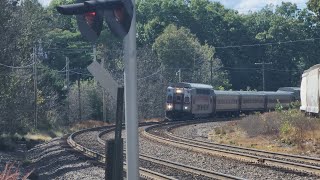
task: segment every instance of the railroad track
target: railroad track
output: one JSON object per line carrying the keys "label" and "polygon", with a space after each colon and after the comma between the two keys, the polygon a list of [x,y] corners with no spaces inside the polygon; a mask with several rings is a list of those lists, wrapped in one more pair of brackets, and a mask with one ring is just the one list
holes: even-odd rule
{"label": "railroad track", "polygon": [[[202,169],[194,167],[179,163],[171,161],[169,161],[157,158],[143,154],[140,153],[139,155],[139,159],[145,161],[147,161],[171,168],[181,171],[183,171],[188,174],[196,174],[197,176],[201,176],[205,178],[206,179],[231,179],[235,180],[235,179],[239,180],[244,178],[242,178],[230,175]],[[106,140],[102,139],[102,136],[113,131],[115,129],[110,129],[99,133],[97,138],[100,144],[101,143],[104,147],[105,145]]]}
{"label": "railroad track", "polygon": [[[320,176],[320,159],[316,158],[278,153],[271,152],[253,149],[227,145],[225,145],[196,140],[183,137],[177,136],[169,132],[174,128],[183,125],[194,124],[193,122],[189,122],[185,123],[176,124],[172,126],[164,125],[156,125],[145,128],[142,133],[146,138],[166,144],[190,150],[195,152],[204,153],[212,155],[216,155],[253,163],[261,164],[276,167],[307,173],[314,174]],[[165,137],[161,137],[159,128],[163,128],[163,126],[168,126],[165,131],[164,134]],[[155,134],[149,133],[149,131],[153,131],[157,129]]]}
{"label": "railroad track", "polygon": [[[104,126],[106,127],[101,127],[89,129],[78,131],[72,134],[68,137],[67,141],[70,146],[76,150],[89,157],[104,164],[105,164],[106,160],[106,156],[103,154],[96,151],[83,146],[78,143],[74,140],[75,136],[79,135],[80,134],[85,133],[89,131],[99,131],[106,128],[114,128],[114,126]],[[145,179],[166,180],[174,180],[175,178],[170,177],[163,174],[159,173],[143,168],[139,168],[140,177]],[[126,170],[126,166],[124,166],[124,170]]]}

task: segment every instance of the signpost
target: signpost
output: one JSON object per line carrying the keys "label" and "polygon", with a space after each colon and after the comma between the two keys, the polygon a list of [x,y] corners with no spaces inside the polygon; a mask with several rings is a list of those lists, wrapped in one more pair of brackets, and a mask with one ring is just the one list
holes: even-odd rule
{"label": "signpost", "polygon": [[108,91],[111,96],[115,99],[117,99],[118,83],[114,80],[109,72],[100,65],[97,61],[93,61],[87,68],[89,71],[95,78],[106,91]]}

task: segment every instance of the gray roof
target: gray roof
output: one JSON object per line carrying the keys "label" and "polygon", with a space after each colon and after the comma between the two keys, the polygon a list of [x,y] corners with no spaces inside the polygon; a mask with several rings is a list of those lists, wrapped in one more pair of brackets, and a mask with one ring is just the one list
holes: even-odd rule
{"label": "gray roof", "polygon": [[263,95],[265,94],[261,93],[261,91],[237,91],[239,94],[244,95]]}
{"label": "gray roof", "polygon": [[268,95],[292,95],[293,93],[294,92],[284,91],[279,91],[275,92],[269,91],[261,91],[261,93]]}
{"label": "gray roof", "polygon": [[280,87],[279,90],[300,90],[300,87]]}
{"label": "gray roof", "polygon": [[208,89],[212,89],[214,88],[210,85],[204,84],[193,83],[182,82],[178,83],[173,83],[169,85],[173,87],[184,88],[195,88]]}
{"label": "gray roof", "polygon": [[214,90],[214,93],[220,95],[238,95],[240,94],[236,91],[228,91]]}

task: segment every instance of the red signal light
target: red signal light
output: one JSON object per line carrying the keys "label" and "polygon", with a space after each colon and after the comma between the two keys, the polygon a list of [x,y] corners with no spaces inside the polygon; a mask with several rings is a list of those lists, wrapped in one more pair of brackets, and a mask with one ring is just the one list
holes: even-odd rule
{"label": "red signal light", "polygon": [[90,26],[94,23],[94,19],[96,15],[96,12],[87,12],[89,13],[85,13],[85,17],[86,21]]}
{"label": "red signal light", "polygon": [[120,7],[113,10],[113,11],[115,18],[117,22],[122,23],[124,20],[124,15],[125,17],[124,12],[125,14],[124,9],[123,7]]}

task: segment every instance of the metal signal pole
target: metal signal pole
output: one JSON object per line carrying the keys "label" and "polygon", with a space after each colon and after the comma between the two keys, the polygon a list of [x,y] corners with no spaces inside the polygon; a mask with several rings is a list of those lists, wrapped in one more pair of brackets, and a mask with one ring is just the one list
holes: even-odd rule
{"label": "metal signal pole", "polygon": [[265,65],[271,65],[272,63],[271,62],[267,63],[265,63],[264,61],[261,63],[255,63],[255,65],[262,65],[262,71],[263,85],[263,91],[265,91]]}
{"label": "metal signal pole", "polygon": [[132,0],[133,8],[133,15],[129,32],[124,39],[124,53],[125,67],[124,71],[125,89],[125,115],[126,137],[126,156],[127,174],[127,178],[131,180],[139,180],[139,163],[138,159],[139,151],[138,130],[137,107],[137,74],[136,51],[136,21],[135,4],[135,0]]}

